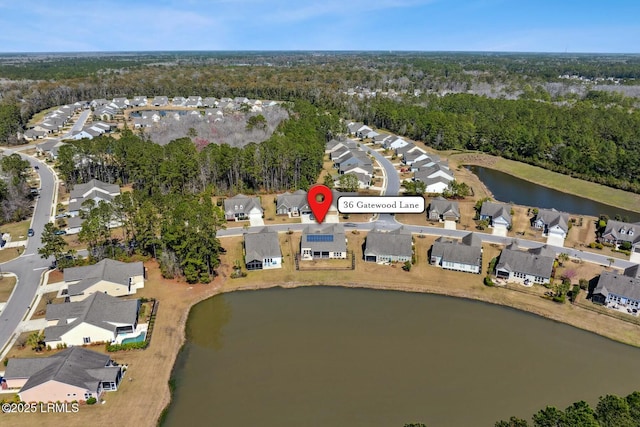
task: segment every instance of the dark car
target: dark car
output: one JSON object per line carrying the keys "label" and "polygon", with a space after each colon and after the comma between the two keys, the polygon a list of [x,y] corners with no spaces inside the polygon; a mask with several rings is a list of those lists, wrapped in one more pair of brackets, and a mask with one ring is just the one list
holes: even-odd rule
{"label": "dark car", "polygon": [[28,238],[29,237],[35,236],[33,235],[35,234],[33,229],[31,228],[29,228],[27,234]]}
{"label": "dark car", "polygon": [[39,170],[39,166],[37,165],[35,166],[34,167],[35,170]]}

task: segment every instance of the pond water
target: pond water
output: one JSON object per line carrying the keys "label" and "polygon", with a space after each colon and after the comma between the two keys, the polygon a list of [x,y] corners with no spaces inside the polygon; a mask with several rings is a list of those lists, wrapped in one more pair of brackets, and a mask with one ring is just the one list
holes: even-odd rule
{"label": "pond water", "polygon": [[163,426],[258,426],[265,427],[308,426],[391,427],[419,421],[429,426],[493,426],[496,421],[514,415],[529,419],[533,413],[549,404],[562,408],[580,399],[595,404],[599,396],[609,393],[624,395],[640,388],[640,373],[637,368],[640,350],[572,327],[515,310],[488,304],[434,295],[360,289],[313,287],[242,292],[216,296],[193,307],[187,326],[187,342],[174,367],[175,392]]}

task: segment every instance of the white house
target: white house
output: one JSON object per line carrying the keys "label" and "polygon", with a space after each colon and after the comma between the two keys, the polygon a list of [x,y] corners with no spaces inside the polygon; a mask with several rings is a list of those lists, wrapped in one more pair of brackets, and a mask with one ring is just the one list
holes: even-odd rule
{"label": "white house", "polygon": [[78,302],[68,302],[61,304],[48,304],[46,312],[47,325],[44,331],[45,343],[53,348],[60,344],[71,346],[79,346],[96,343],[115,341],[119,334],[129,334],[136,330],[139,306],[139,300],[123,300],[98,292],[92,294],[87,298]]}
{"label": "white house", "polygon": [[347,252],[346,237],[341,224],[329,224],[327,225],[310,225],[303,230],[300,247],[301,260],[309,260],[326,258],[329,259],[343,259],[347,257]]}
{"label": "white house", "polygon": [[81,301],[96,292],[104,293],[115,297],[135,294],[137,290],[144,287],[146,272],[142,262],[127,263],[109,259],[105,259],[93,265],[68,268],[64,269],[64,282],[57,297],[62,297],[71,302]]}

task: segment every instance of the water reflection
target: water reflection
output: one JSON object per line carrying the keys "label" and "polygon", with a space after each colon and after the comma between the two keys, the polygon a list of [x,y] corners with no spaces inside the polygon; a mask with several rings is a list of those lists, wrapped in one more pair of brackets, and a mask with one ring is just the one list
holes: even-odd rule
{"label": "water reflection", "polygon": [[[232,317],[232,308],[223,294],[204,303],[198,304],[192,308],[187,326],[187,335],[189,338],[189,342],[200,347],[218,350],[223,349],[224,328],[230,321]],[[192,319],[198,319],[197,322]]]}
{"label": "water reflection", "polygon": [[626,210],[581,197],[559,191],[523,180],[499,171],[479,166],[464,166],[476,175],[487,187],[498,201],[539,208],[555,209],[561,211],[570,213],[594,216],[607,215],[611,218],[618,216],[626,221],[633,222],[640,221],[640,213]]}

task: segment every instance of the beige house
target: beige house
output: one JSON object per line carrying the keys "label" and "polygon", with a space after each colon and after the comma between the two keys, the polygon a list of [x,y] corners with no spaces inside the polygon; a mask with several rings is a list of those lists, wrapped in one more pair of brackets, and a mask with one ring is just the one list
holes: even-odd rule
{"label": "beige house", "polygon": [[144,266],[142,262],[126,263],[109,259],[104,259],[96,264],[87,266],[68,268],[64,270],[64,280],[65,284],[59,293],[58,297],[62,297],[71,302],[82,301],[95,292],[104,293],[115,297],[135,294],[138,289],[143,288],[146,275]]}
{"label": "beige house", "polygon": [[72,347],[47,358],[10,358],[6,367],[5,376],[8,389],[19,389],[18,395],[23,402],[60,402],[83,401],[93,397],[99,400],[105,391],[116,391],[124,374],[122,367],[117,365],[106,355],[98,353],[79,347]]}
{"label": "beige house", "polygon": [[68,346],[80,346],[95,343],[115,341],[118,335],[129,334],[136,330],[139,307],[139,300],[122,300],[103,293],[96,292],[80,302],[69,302],[61,304],[47,304],[46,314],[47,326],[44,331],[45,343],[53,348],[60,344],[64,344]]}

